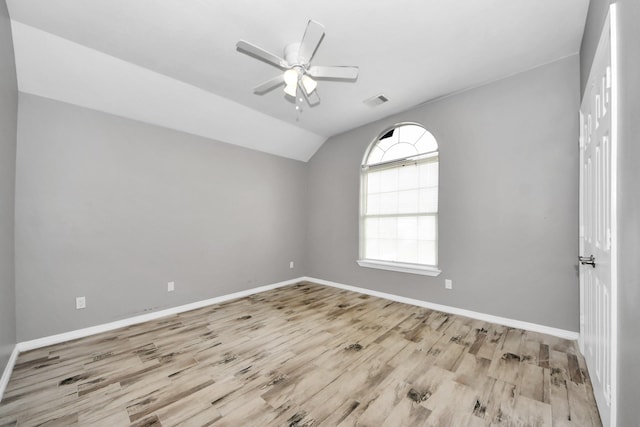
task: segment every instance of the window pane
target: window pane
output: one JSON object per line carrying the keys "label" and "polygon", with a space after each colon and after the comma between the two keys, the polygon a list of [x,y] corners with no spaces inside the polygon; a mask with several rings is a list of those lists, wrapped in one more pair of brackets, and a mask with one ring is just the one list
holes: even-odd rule
{"label": "window pane", "polygon": [[375,215],[380,213],[380,200],[381,196],[378,194],[373,194],[375,195],[370,195],[367,197],[366,206],[366,214],[369,215]]}
{"label": "window pane", "polygon": [[438,147],[437,143],[433,135],[429,132],[425,132],[421,138],[415,143],[417,150],[421,153],[427,153],[437,151]]}
{"label": "window pane", "polygon": [[371,172],[367,173],[367,191],[369,194],[374,193],[379,193],[380,191],[380,172]]}
{"label": "window pane", "polygon": [[431,265],[436,265],[436,241],[428,241],[420,240],[418,243],[418,263],[422,264]]}
{"label": "window pane", "polygon": [[426,153],[437,151],[437,143],[433,135],[421,126],[412,124],[401,125],[379,137],[372,148],[364,164],[372,165],[386,161],[395,160]]}
{"label": "window pane", "polygon": [[407,157],[411,157],[419,154],[416,149],[414,145],[402,142],[401,142],[392,146],[386,151],[382,157],[383,161],[389,161],[397,159],[402,159]]}
{"label": "window pane", "polygon": [[377,218],[366,218],[365,223],[365,232],[368,240],[369,239],[376,239],[380,237],[379,234],[379,219]]}
{"label": "window pane", "polygon": [[433,188],[420,189],[419,202],[419,211],[423,213],[436,213],[438,208],[438,192],[437,187]]}
{"label": "window pane", "polygon": [[405,191],[400,191],[398,194],[398,208],[397,213],[417,213],[419,208],[419,194],[420,194],[418,190],[409,190]]}
{"label": "window pane", "polygon": [[417,238],[420,240],[436,240],[436,220],[435,216],[420,216],[418,219],[418,229]]}
{"label": "window pane", "polygon": [[397,253],[397,245],[395,239],[379,239],[378,259],[392,261],[394,261]]}
{"label": "window pane", "polygon": [[420,140],[423,135],[428,132],[423,127],[416,125],[406,125],[398,127],[399,134],[399,141],[406,142],[414,145],[416,141]]}
{"label": "window pane", "polygon": [[398,187],[398,172],[397,168],[392,168],[394,169],[389,169],[378,172],[380,173],[380,191],[383,192],[393,191],[397,191]]}
{"label": "window pane", "polygon": [[417,165],[407,165],[399,168],[398,173],[398,187],[400,190],[417,188],[419,184],[418,169]]}
{"label": "window pane", "polygon": [[397,218],[379,218],[379,237],[383,239],[397,239]]}
{"label": "window pane", "polygon": [[365,255],[364,253],[365,258],[372,259],[379,259],[379,240],[377,239],[370,239],[368,238],[365,243]]}
{"label": "window pane", "polygon": [[384,155],[384,151],[377,146],[374,146],[369,154],[368,158],[367,159],[367,164],[374,164],[378,163],[382,161],[382,156]]}
{"label": "window pane", "polygon": [[419,171],[420,179],[419,178],[420,187],[432,187],[438,185],[438,162],[431,162],[423,163],[418,166]]}
{"label": "window pane", "polygon": [[411,239],[416,240],[418,235],[418,217],[400,217],[397,221],[397,237],[400,239]]}
{"label": "window pane", "polygon": [[398,213],[398,193],[394,192],[384,193],[380,194],[380,205],[379,214],[394,214]]}
{"label": "window pane", "polygon": [[379,140],[376,145],[381,148],[382,151],[386,151],[392,146],[398,143],[398,137],[399,133],[398,133],[397,129],[394,129],[391,136],[384,138]]}
{"label": "window pane", "polygon": [[400,262],[414,263],[418,263],[418,242],[415,240],[398,240],[398,255],[396,260]]}

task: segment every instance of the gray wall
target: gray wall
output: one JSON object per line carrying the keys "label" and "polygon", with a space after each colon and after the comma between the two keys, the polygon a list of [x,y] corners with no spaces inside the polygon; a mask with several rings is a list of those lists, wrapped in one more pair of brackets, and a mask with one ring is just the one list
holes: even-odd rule
{"label": "gray wall", "polygon": [[[576,261],[578,244],[578,154],[579,63],[577,55],[517,75],[433,102],[332,138],[322,146],[309,163],[309,220],[307,264],[310,276],[447,305],[574,331],[579,329],[579,291]],[[358,252],[359,169],[366,147],[386,127],[401,121],[418,121],[433,133],[440,145],[440,205],[439,246],[441,275],[435,278],[359,267],[356,263]],[[444,290],[444,279],[453,279],[453,291]]]}
{"label": "gray wall", "polygon": [[[17,339],[22,341],[129,317],[151,309],[166,308],[302,276],[306,221],[304,202],[306,182],[306,164],[21,93],[19,101],[18,142],[16,185],[16,265]],[[75,310],[75,296],[87,296],[87,309]],[[167,293],[167,281],[176,281],[176,292]],[[288,269],[290,259],[296,262],[295,270]]]}
{"label": "gray wall", "polygon": [[3,371],[16,342],[15,329],[15,313],[14,309],[15,299],[14,276],[14,192],[16,157],[16,138],[18,95],[13,47],[10,23],[5,1],[0,1],[0,373]]}
{"label": "gray wall", "polygon": [[[638,41],[640,37],[640,3],[636,0],[617,0],[618,13],[620,109],[619,172],[619,210],[618,214],[619,234],[619,274],[618,317],[619,325],[618,338],[619,342],[618,355],[618,426],[637,425],[640,415],[640,408],[636,402],[640,383],[640,341],[637,328],[640,323],[640,264],[638,260],[640,253],[640,155],[640,52]],[[587,80],[592,60],[608,8],[608,2],[592,0],[582,45],[581,73],[583,82]]]}
{"label": "gray wall", "polygon": [[580,51],[580,71],[581,93],[583,93],[589,76],[589,72],[593,58],[595,54],[601,33],[602,27],[607,15],[609,4],[613,2],[609,0],[590,0]]}

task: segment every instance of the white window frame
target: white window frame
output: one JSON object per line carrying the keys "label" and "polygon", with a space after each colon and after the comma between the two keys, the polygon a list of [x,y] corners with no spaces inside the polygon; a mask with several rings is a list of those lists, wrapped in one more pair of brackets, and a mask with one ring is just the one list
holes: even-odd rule
{"label": "white window frame", "polygon": [[[439,243],[439,209],[434,213],[422,214],[418,212],[410,216],[435,216],[436,229],[435,232],[435,253],[435,265],[418,264],[402,262],[371,259],[364,258],[365,248],[365,218],[375,216],[390,216],[397,217],[403,215],[366,215],[367,193],[367,177],[369,172],[389,168],[397,168],[411,164],[417,164],[434,161],[434,157],[439,164],[439,146],[438,150],[409,157],[384,162],[369,166],[367,162],[372,149],[377,145],[381,137],[393,129],[401,127],[405,125],[415,125],[425,128],[417,123],[399,123],[387,129],[378,136],[369,146],[361,163],[360,180],[359,238],[359,258],[357,262],[359,266],[363,267],[394,271],[436,277],[442,272],[438,267],[439,259],[438,249]],[[440,185],[438,179],[438,199]]]}

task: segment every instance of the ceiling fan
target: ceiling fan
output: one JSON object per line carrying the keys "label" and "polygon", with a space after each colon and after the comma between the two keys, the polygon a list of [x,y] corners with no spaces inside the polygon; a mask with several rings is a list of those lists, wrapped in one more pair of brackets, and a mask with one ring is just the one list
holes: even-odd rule
{"label": "ceiling fan", "polygon": [[310,19],[301,42],[288,44],[284,49],[283,58],[249,42],[242,40],[238,41],[236,46],[239,51],[262,60],[285,71],[254,88],[254,93],[262,95],[283,84],[285,85],[284,92],[296,100],[296,109],[300,110],[302,98],[297,95],[302,94],[311,107],[321,102],[316,89],[317,85],[316,79],[356,80],[358,76],[358,66],[323,66],[309,65],[324,36],[324,26]]}

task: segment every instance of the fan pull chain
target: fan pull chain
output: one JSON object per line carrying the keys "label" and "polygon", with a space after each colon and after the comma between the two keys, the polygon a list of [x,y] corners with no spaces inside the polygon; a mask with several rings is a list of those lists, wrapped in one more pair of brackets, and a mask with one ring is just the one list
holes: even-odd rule
{"label": "fan pull chain", "polygon": [[296,121],[300,121],[300,117],[302,113],[303,109],[303,104],[304,100],[302,96],[298,93],[296,96],[296,102],[295,109],[297,114],[296,119]]}

